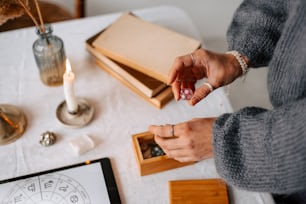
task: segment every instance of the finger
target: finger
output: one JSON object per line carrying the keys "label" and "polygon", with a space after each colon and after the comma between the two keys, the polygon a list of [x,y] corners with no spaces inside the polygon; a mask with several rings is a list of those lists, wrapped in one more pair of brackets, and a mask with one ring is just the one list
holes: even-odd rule
{"label": "finger", "polygon": [[168,154],[167,155],[172,158],[188,157],[189,157],[189,154],[187,150],[183,148],[177,147],[179,148],[173,149],[166,149],[168,150]]}
{"label": "finger", "polygon": [[194,82],[193,81],[189,81],[187,85],[188,89],[191,89],[194,93],[195,87],[194,86]]}
{"label": "finger", "polygon": [[207,86],[209,89],[211,93],[214,89],[214,88],[209,82],[204,82],[203,85]]}
{"label": "finger", "polygon": [[168,138],[157,136],[159,135],[155,135],[154,138],[155,142],[166,152],[164,153],[168,153],[170,151],[174,150],[181,149],[183,145],[181,144],[180,143],[179,138],[177,137]]}
{"label": "finger", "polygon": [[149,126],[149,130],[152,134],[157,135],[160,137],[166,138],[170,138],[174,136],[175,133],[174,126],[173,126],[169,124],[168,124],[164,126],[160,126],[154,125]]}
{"label": "finger", "polygon": [[176,80],[179,70],[181,70],[184,64],[181,60],[181,58],[176,58],[169,72],[168,77],[168,84],[171,84]]}
{"label": "finger", "polygon": [[196,62],[196,59],[193,53],[189,54],[189,55],[192,61],[192,66],[195,66]]}
{"label": "finger", "polygon": [[174,149],[176,150],[171,150],[167,151],[167,154],[165,151],[165,154],[169,157],[174,159],[180,162],[190,162],[199,161],[200,159],[193,156],[193,154],[189,153],[191,152],[186,150],[186,149]]}
{"label": "finger", "polygon": [[189,162],[194,162],[196,161],[189,157],[170,157],[182,163]]}
{"label": "finger", "polygon": [[196,104],[208,95],[211,91],[211,90],[208,86],[204,84],[205,85],[203,85],[197,89],[195,90],[194,94],[190,100],[189,102],[191,105],[195,105]]}
{"label": "finger", "polygon": [[181,84],[180,89],[183,89],[188,88],[188,81],[181,81]]}
{"label": "finger", "polygon": [[176,82],[172,83],[172,91],[174,95],[176,101],[177,99],[177,102],[180,98],[180,91],[181,83],[178,81],[174,81]]}
{"label": "finger", "polygon": [[192,66],[193,64],[192,60],[190,56],[191,55],[186,55],[176,58],[169,72],[168,79],[168,84],[172,84],[177,78],[178,74],[186,68],[188,68]]}

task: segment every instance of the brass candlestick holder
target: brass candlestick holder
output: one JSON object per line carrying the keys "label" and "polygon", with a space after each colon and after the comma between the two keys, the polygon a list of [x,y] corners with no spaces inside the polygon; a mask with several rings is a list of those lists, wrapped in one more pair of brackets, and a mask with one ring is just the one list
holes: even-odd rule
{"label": "brass candlestick holder", "polygon": [[67,106],[66,101],[61,102],[57,108],[56,113],[56,115],[59,121],[63,124],[69,127],[75,128],[79,128],[84,126],[88,124],[92,119],[94,114],[94,109],[92,105],[88,103],[88,101],[83,98],[79,98],[77,99],[78,103],[78,108],[76,112],[72,113],[69,112]]}
{"label": "brass candlestick holder", "polygon": [[25,115],[20,109],[15,106],[7,104],[0,104],[0,145],[4,145],[13,142],[22,136],[26,128],[27,123]]}

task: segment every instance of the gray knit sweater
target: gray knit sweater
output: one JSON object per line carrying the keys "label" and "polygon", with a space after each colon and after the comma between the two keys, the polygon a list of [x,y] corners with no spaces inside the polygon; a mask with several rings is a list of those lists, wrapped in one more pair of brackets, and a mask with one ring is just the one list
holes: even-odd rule
{"label": "gray knit sweater", "polygon": [[245,0],[237,10],[228,31],[229,50],[236,50],[249,57],[253,68],[268,65],[268,90],[273,109],[269,110],[255,107],[246,107],[236,112],[220,116],[215,122],[213,131],[214,135],[213,141],[215,160],[218,173],[229,183],[242,188],[254,191],[262,191],[274,193],[290,193],[306,189],[306,0]]}

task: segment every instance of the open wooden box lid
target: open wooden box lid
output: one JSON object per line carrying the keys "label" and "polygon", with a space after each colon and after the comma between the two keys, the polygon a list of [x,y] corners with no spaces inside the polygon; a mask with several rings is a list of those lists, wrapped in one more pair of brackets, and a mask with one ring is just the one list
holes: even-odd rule
{"label": "open wooden box lid", "polygon": [[222,179],[205,179],[201,180],[183,180],[169,181],[169,196],[170,204],[187,204],[185,203],[192,204],[229,204],[229,202],[226,184]]}

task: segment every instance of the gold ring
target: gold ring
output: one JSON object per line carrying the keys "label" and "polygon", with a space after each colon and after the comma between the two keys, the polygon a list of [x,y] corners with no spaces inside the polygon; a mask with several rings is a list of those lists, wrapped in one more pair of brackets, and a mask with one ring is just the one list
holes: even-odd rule
{"label": "gold ring", "polygon": [[208,82],[204,82],[203,85],[206,85],[209,89],[211,93],[214,89],[213,86],[209,83]]}

